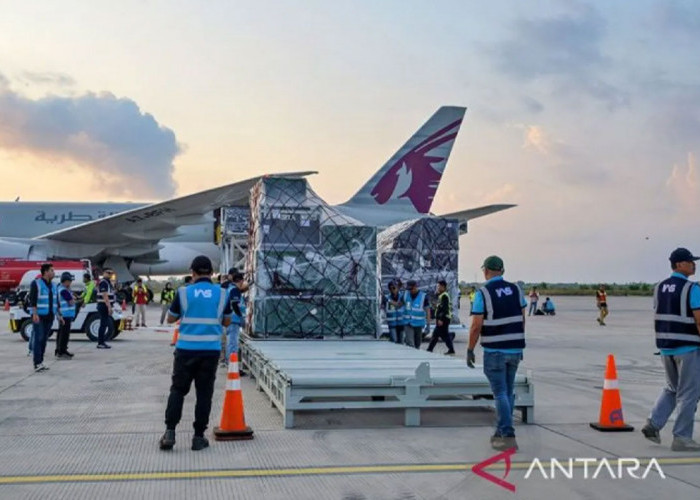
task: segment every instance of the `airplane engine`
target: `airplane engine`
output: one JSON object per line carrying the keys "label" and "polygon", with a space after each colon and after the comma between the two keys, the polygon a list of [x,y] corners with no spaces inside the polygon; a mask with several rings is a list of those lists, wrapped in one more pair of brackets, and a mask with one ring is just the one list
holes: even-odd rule
{"label": "airplane engine", "polygon": [[4,239],[0,239],[0,258],[13,258],[25,260],[39,260],[46,259],[46,255],[37,255],[38,252],[34,251],[33,245],[26,243],[11,241]]}

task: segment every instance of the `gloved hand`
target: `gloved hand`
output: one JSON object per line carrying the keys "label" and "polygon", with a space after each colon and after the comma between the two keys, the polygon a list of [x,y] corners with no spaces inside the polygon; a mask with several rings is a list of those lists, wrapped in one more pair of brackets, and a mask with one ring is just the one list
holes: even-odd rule
{"label": "gloved hand", "polygon": [[475,354],[473,349],[468,349],[467,354],[467,364],[469,368],[475,368],[475,363],[476,359],[475,358]]}

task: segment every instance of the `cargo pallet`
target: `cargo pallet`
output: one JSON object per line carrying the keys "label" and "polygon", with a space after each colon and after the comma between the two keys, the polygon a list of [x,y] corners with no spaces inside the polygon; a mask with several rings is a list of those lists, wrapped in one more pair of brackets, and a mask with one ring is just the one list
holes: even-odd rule
{"label": "cargo pallet", "polygon": [[[273,404],[282,414],[285,428],[294,428],[294,412],[312,410],[370,409],[403,409],[405,413],[404,422],[406,426],[419,426],[421,408],[448,408],[493,407],[490,386],[480,366],[470,370],[463,359],[458,359],[384,341],[364,340],[255,340],[245,337],[241,344],[242,361],[256,381],[258,389],[265,392]],[[515,406],[521,413],[523,422],[532,423],[534,419],[534,388],[531,373],[517,373],[515,384]]]}

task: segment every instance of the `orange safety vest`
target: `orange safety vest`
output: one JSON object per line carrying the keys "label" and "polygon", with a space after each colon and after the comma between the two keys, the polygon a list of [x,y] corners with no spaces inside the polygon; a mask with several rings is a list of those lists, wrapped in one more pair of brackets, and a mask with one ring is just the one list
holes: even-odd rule
{"label": "orange safety vest", "polygon": [[607,302],[606,298],[607,299],[606,293],[607,292],[598,290],[596,293],[597,295],[597,297],[601,303],[605,303]]}

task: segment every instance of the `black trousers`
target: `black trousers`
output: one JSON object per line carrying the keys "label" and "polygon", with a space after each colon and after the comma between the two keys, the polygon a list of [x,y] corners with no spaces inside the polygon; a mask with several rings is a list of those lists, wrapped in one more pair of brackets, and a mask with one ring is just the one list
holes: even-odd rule
{"label": "black trousers", "polygon": [[165,424],[167,429],[175,429],[181,419],[184,400],[190,389],[193,380],[196,392],[195,419],[193,424],[195,435],[203,435],[208,425],[211,409],[214,386],[219,357],[219,351],[212,351],[212,355],[190,354],[183,350],[176,350],[174,354],[174,361],[171,386],[165,416]]}
{"label": "black trousers", "polygon": [[447,344],[448,352],[452,353],[454,352],[454,348],[452,340],[449,334],[449,330],[450,320],[442,320],[442,326],[436,326],[433,332],[432,338],[428,347],[427,351],[432,351],[440,338]]}
{"label": "black trousers", "polygon": [[64,318],[63,324],[59,325],[56,341],[56,354],[63,354],[67,352],[70,333],[71,330],[72,318]]}
{"label": "black trousers", "polygon": [[100,320],[100,325],[98,331],[98,344],[104,344],[109,330],[109,326],[110,318],[107,305],[103,303],[98,303],[97,308],[99,314]]}

